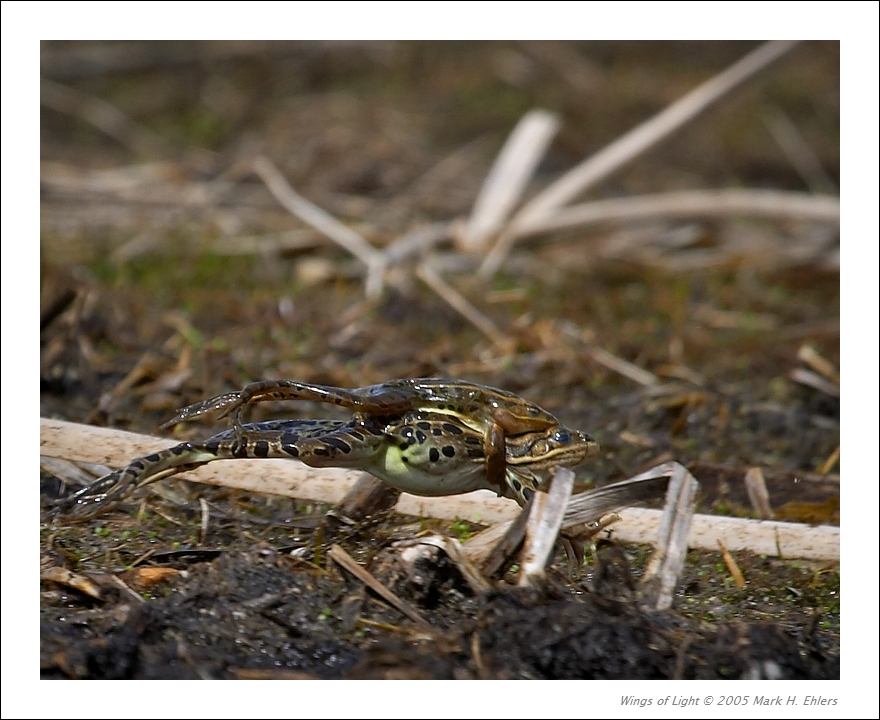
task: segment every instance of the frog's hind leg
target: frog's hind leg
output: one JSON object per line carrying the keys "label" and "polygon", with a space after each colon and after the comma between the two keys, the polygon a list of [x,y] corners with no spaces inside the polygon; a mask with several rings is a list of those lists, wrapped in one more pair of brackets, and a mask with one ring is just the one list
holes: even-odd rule
{"label": "frog's hind leg", "polygon": [[[234,430],[224,431],[202,442],[185,442],[134,460],[124,467],[102,477],[61,502],[61,509],[71,521],[87,520],[104,512],[129,496],[138,489],[161,479],[196,468],[216,460],[246,458],[298,458],[311,465],[323,466],[346,465],[356,466],[381,438],[380,431],[332,420],[277,420],[243,426],[240,440]],[[368,436],[376,439],[364,443]]]}
{"label": "frog's hind leg", "polygon": [[139,488],[164,478],[193,469],[210,462],[231,455],[207,449],[204,444],[199,444],[187,442],[134,460],[126,466],[104,476],[61,502],[61,508],[66,520],[77,522],[87,520],[101,514],[126,498]]}
{"label": "frog's hind leg", "polygon": [[238,392],[226,393],[186,407],[180,410],[168,421],[161,426],[166,427],[204,415],[218,413],[220,418],[231,415],[232,425],[241,440],[244,426],[241,421],[241,411],[249,404],[270,401],[311,401],[340,406],[361,414],[383,415],[400,414],[413,408],[415,392],[406,388],[374,386],[352,390],[330,386],[317,385],[290,380],[269,380],[251,383]]}

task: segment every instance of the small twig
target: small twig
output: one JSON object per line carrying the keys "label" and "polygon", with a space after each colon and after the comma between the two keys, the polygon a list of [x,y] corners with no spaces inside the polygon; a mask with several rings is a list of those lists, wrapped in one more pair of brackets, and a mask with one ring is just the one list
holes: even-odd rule
{"label": "small twig", "polygon": [[478,195],[471,215],[461,234],[462,249],[469,251],[482,250],[488,238],[499,231],[520,199],[552,139],[559,130],[560,122],[558,115],[542,110],[531,110],[522,117],[506,141],[488,174]]}
{"label": "small twig", "polygon": [[526,537],[522,553],[521,568],[518,585],[522,587],[531,585],[545,577],[545,568],[561,528],[573,486],[575,475],[571,468],[557,468],[547,492],[538,491],[534,493],[526,526]]}
{"label": "small twig", "polygon": [[333,544],[327,555],[372,590],[413,621],[424,631],[433,632],[434,628],[409,604],[383,585],[368,572],[359,565],[341,546]]}
{"label": "small twig", "polygon": [[[414,633],[413,628],[394,625],[361,617],[357,617],[357,623],[363,626],[382,630],[393,633],[406,635],[412,637]],[[433,637],[432,633],[427,637]]]}
{"label": "small twig", "polygon": [[574,168],[530,201],[510,222],[510,230],[503,233],[487,256],[480,270],[482,276],[491,277],[499,268],[516,238],[515,231],[520,224],[534,224],[537,219],[547,217],[554,210],[562,206],[669,135],[738,85],[793,48],[797,43],[793,41],[771,41],[760,46],[725,70],[699,86],[656,115],[619,138]]}
{"label": "small twig", "polygon": [[140,604],[145,602],[144,598],[125,583],[122,579],[115,575],[111,574],[103,576],[108,584],[113,585],[123,593]]}
{"label": "small twig", "polygon": [[777,144],[786,156],[805,183],[814,192],[835,192],[837,189],[834,182],[825,171],[821,163],[792,120],[777,106],[773,106],[764,113],[762,120]]}
{"label": "small twig", "polygon": [[478,632],[476,631],[472,633],[470,645],[471,652],[478,679],[486,679],[488,676],[481,654],[481,645]]}
{"label": "small twig", "polygon": [[381,293],[385,263],[384,254],[373,247],[359,234],[339,221],[327,212],[295,192],[288,182],[269,159],[260,155],[253,162],[253,168],[282,206],[299,219],[318,230],[358,259],[367,266],[366,295],[371,298],[376,297]]}
{"label": "small twig", "polygon": [[438,244],[444,241],[452,240],[456,234],[456,222],[442,222],[419,227],[397,238],[384,248],[385,259],[388,266],[392,266],[413,255],[424,254]]}
{"label": "small twig", "polygon": [[415,270],[418,277],[446,302],[482,332],[503,352],[507,352],[512,344],[512,340],[503,334],[491,320],[472,305],[460,294],[442,280],[428,263],[420,263]]}
{"label": "small twig", "polygon": [[694,513],[696,493],[699,486],[695,478],[681,464],[671,462],[672,470],[667,491],[666,503],[657,535],[656,550],[649,561],[642,579],[643,586],[650,588],[647,594],[647,600],[650,607],[656,610],[666,610],[671,607],[674,591],[682,570],[686,556],[691,525]]}
{"label": "small twig", "polygon": [[54,582],[71,587],[95,599],[102,599],[100,590],[92,580],[84,575],[74,573],[60,566],[55,566],[42,571],[41,570],[40,579]]}
{"label": "small twig", "polygon": [[790,379],[824,393],[835,398],[840,398],[840,388],[836,385],[826,380],[819,374],[803,368],[796,368],[789,373]]}
{"label": "small twig", "polygon": [[157,552],[157,548],[152,548],[143,554],[133,561],[130,565],[133,568],[144,562],[149,558],[156,552]]}
{"label": "small twig", "polygon": [[839,384],[839,376],[833,364],[822,356],[812,347],[808,345],[802,345],[798,351],[797,356],[800,361],[806,364],[813,370],[822,375],[833,383]]}
{"label": "small twig", "polygon": [[769,494],[764,476],[760,467],[753,467],[747,471],[744,480],[748,496],[753,508],[758,516],[763,519],[773,519],[774,514],[769,502]]}
{"label": "small twig", "polygon": [[208,503],[203,497],[199,497],[199,501],[201,509],[201,529],[200,544],[205,545],[208,528],[210,512]]}
{"label": "small twig", "polygon": [[58,112],[74,115],[111,137],[140,155],[150,158],[157,158],[167,155],[170,149],[169,144],[160,137],[136,123],[119,109],[107,102],[84,92],[44,79],[40,82],[41,104]]}
{"label": "small twig", "polygon": [[44,456],[40,455],[40,468],[61,480],[66,484],[80,486],[87,486],[103,475],[111,470],[106,468],[96,474],[88,472],[69,460]]}
{"label": "small twig", "polygon": [[616,372],[628,378],[641,385],[648,386],[657,385],[661,382],[658,377],[652,373],[641,368],[598,347],[593,347],[588,351],[594,360],[607,368]]}
{"label": "small twig", "polygon": [[569,228],[606,223],[671,218],[705,218],[712,219],[741,216],[779,220],[795,220],[828,223],[838,223],[840,219],[840,199],[836,196],[772,190],[719,189],[715,190],[690,190],[594,201],[556,209],[547,215],[535,218],[509,231],[517,238]]}
{"label": "small twig", "polygon": [[719,538],[718,543],[724,562],[733,578],[737,588],[743,588],[747,585],[741,570],[732,555]]}
{"label": "small twig", "polygon": [[840,455],[840,445],[833,451],[819,469],[819,473],[825,474],[829,473],[839,461]]}

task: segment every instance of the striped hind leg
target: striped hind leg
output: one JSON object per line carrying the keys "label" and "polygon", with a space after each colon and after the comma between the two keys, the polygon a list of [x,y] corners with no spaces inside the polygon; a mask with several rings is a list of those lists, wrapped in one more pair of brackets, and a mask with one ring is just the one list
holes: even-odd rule
{"label": "striped hind leg", "polygon": [[139,488],[163,478],[194,469],[224,456],[209,451],[202,445],[187,442],[134,460],[125,466],[100,478],[63,501],[61,509],[68,521],[77,522],[88,520],[108,510],[129,496]]}
{"label": "striped hind leg", "polygon": [[[244,425],[242,439],[238,438],[234,430],[223,431],[202,442],[185,442],[134,460],[125,467],[105,475],[60,503],[62,512],[72,521],[83,521],[101,514],[129,496],[138,489],[161,479],[196,468],[216,460],[243,458],[297,458],[302,447],[305,461],[324,446],[322,439],[332,441],[347,424],[330,420],[275,420]],[[332,456],[323,460],[326,465],[338,464]]]}

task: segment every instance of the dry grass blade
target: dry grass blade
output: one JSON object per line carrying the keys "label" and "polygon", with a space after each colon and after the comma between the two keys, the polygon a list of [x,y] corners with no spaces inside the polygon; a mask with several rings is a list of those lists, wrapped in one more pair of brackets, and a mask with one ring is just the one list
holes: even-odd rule
{"label": "dry grass blade", "polygon": [[778,107],[769,108],[762,119],[774,139],[808,187],[814,192],[832,193],[837,191],[836,185],[826,172],[818,158],[788,115]]}
{"label": "dry grass blade", "polygon": [[694,513],[696,493],[699,486],[694,477],[680,464],[672,463],[672,471],[667,492],[667,498],[656,540],[656,549],[649,562],[642,580],[643,586],[650,588],[648,596],[651,607],[657,610],[665,610],[671,607],[674,590],[682,570],[687,552],[689,534]]}
{"label": "dry grass blade", "polygon": [[458,312],[482,332],[504,353],[509,351],[513,343],[512,339],[503,334],[491,320],[478,310],[439,276],[429,264],[421,263],[416,269],[417,276],[454,309]]}
{"label": "dry grass blade", "polygon": [[769,501],[769,494],[764,476],[760,467],[753,467],[748,470],[744,480],[750,502],[758,517],[765,519],[773,519],[774,514]]}
{"label": "dry grass blade", "polygon": [[207,501],[202,496],[199,499],[201,513],[200,532],[200,538],[199,545],[205,545],[209,524],[210,513]]}
{"label": "dry grass blade", "polygon": [[799,348],[797,355],[799,360],[810,366],[810,368],[823,376],[833,383],[839,384],[839,375],[836,370],[834,364],[823,357],[812,347],[808,345],[804,345]]}
{"label": "dry grass blade", "polygon": [[75,463],[65,459],[49,457],[40,455],[40,466],[41,470],[53,475],[66,483],[76,486],[85,486],[90,484],[103,475],[111,471],[110,468],[105,467],[95,472],[90,472],[84,469]]}
{"label": "dry grass blade", "polygon": [[40,579],[57,583],[73,588],[91,597],[99,600],[102,599],[100,590],[94,582],[84,575],[76,574],[60,566],[55,566],[42,571],[41,570]]}
{"label": "dry grass blade", "polygon": [[840,387],[828,381],[818,374],[803,368],[796,368],[789,373],[789,377],[793,380],[801,384],[805,385],[835,398],[840,398]]}
{"label": "dry grass blade", "polygon": [[717,218],[739,216],[783,220],[794,220],[830,223],[840,223],[840,197],[771,190],[721,189],[681,191],[590,202],[558,209],[551,214],[525,221],[513,231],[517,237],[594,224],[665,218]]}
{"label": "dry grass blade", "polygon": [[595,347],[589,350],[590,354],[594,360],[605,367],[626,377],[641,385],[648,386],[657,385],[661,382],[658,377],[652,373],[641,368],[608,352],[601,348]]}
{"label": "dry grass blade", "polygon": [[518,580],[518,586],[530,586],[541,580],[545,574],[545,568],[558,536],[564,517],[573,486],[575,475],[570,468],[557,468],[547,493],[536,491],[531,502],[531,508],[526,525],[526,538],[522,553],[521,570]]}
{"label": "dry grass blade", "polygon": [[520,199],[536,168],[543,157],[549,144],[561,125],[557,115],[543,110],[533,110],[524,115],[506,141],[488,174],[477,198],[471,215],[460,237],[462,248],[467,251],[478,251],[483,249],[487,240],[499,231]]}
{"label": "dry grass blade", "polygon": [[563,524],[563,529],[593,521],[609,512],[659,497],[667,490],[668,478],[673,474],[678,463],[671,462],[662,464],[629,479],[587,491],[571,497]]}
{"label": "dry grass blade", "polygon": [[455,222],[443,222],[420,227],[401,236],[384,248],[385,259],[388,266],[394,265],[411,256],[424,254],[440,242],[451,240],[455,237]]}
{"label": "dry grass blade", "polygon": [[838,462],[840,457],[840,446],[838,445],[837,447],[829,456],[819,469],[819,472],[825,474],[830,472]]}
{"label": "dry grass blade", "polygon": [[793,41],[771,41],[760,46],[737,62],[687,94],[661,112],[619,138],[574,168],[530,201],[512,220],[508,230],[502,234],[486,258],[480,270],[481,276],[491,277],[499,268],[516,238],[515,234],[519,225],[533,225],[624,165],[679,128],[735,87],[793,48],[797,43]]}
{"label": "dry grass blade", "polygon": [[385,265],[384,255],[367,242],[363,237],[321,208],[307,200],[295,191],[271,161],[261,155],[254,160],[252,168],[283,207],[299,219],[318,230],[366,265],[367,271],[366,292],[368,297],[376,297],[381,292]]}
{"label": "dry grass blade", "polygon": [[742,589],[747,585],[741,570],[732,555],[722,542],[719,539],[718,544],[724,562],[734,580],[736,587]]}
{"label": "dry grass blade", "polygon": [[80,91],[42,78],[40,85],[41,96],[40,101],[42,105],[59,112],[76,116],[93,126],[143,157],[156,159],[168,155],[170,148],[163,139],[136,123],[119,109],[103,100]]}
{"label": "dry grass blade", "polygon": [[406,616],[412,620],[424,631],[433,632],[432,626],[409,604],[383,585],[357,563],[341,546],[333,544],[328,553],[329,557]]}

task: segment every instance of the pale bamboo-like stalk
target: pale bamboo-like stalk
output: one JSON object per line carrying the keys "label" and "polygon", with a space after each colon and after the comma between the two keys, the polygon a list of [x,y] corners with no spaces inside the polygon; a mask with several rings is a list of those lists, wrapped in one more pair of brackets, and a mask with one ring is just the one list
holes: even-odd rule
{"label": "pale bamboo-like stalk", "polygon": [[[218,461],[174,477],[203,483],[326,503],[338,503],[361,476],[361,471],[332,468],[312,468],[292,460],[260,459],[235,459]],[[777,557],[780,548],[786,558],[839,559],[840,528],[695,514],[688,539],[689,547],[716,550],[718,538],[732,551],[742,550]],[[114,467],[126,466],[132,459],[175,445],[177,441],[111,429],[41,418],[40,455]],[[516,518],[520,508],[513,501],[497,497],[489,491],[482,490],[463,495],[444,497],[421,497],[402,493],[394,509],[403,514],[452,520],[457,517],[467,521],[487,524],[511,521]],[[619,512],[621,520],[613,525],[615,537],[622,541],[649,544],[655,540],[662,517],[661,511],[630,507]],[[588,493],[582,493],[571,497],[563,527],[569,527],[585,521],[576,514],[577,507],[596,508]],[[591,510],[585,516],[595,517]]]}

